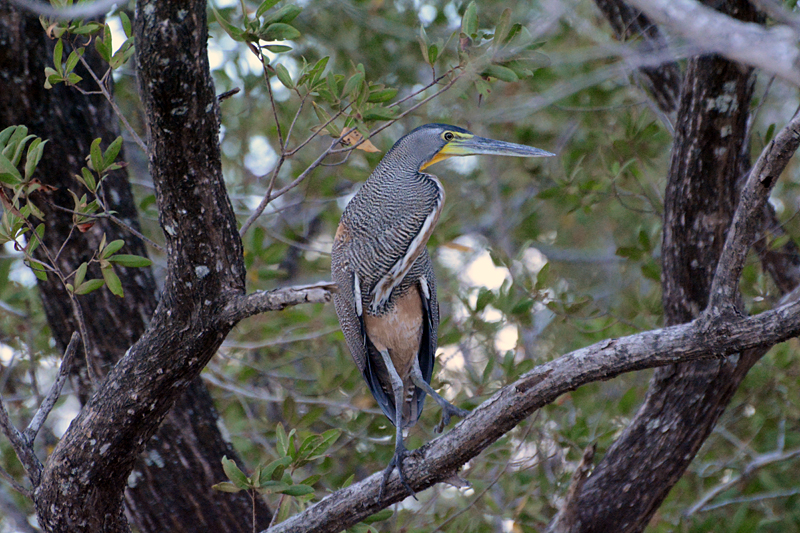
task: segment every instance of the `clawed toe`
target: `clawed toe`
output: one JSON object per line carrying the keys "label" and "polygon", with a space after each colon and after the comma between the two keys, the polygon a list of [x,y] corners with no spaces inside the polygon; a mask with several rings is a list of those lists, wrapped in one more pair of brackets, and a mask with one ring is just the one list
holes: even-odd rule
{"label": "clawed toe", "polygon": [[416,500],[415,492],[407,482],[403,468],[403,460],[408,454],[407,450],[404,449],[400,450],[396,450],[395,454],[388,466],[384,471],[378,499],[379,501],[383,501],[384,490],[393,470],[396,468],[398,472],[399,480],[410,496],[411,496]]}
{"label": "clawed toe", "polygon": [[444,405],[442,411],[442,416],[440,421],[434,429],[436,433],[441,433],[444,429],[450,422],[451,416],[455,415],[461,418],[466,417],[470,411],[456,407],[448,403],[445,407]]}

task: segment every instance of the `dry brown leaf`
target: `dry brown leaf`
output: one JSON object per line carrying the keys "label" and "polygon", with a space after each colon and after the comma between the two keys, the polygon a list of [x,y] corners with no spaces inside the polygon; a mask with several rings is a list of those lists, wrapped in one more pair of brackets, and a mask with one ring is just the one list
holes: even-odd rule
{"label": "dry brown leaf", "polygon": [[[341,137],[343,145],[350,146],[359,143],[363,137],[357,130],[354,129]],[[372,153],[381,151],[368,140],[366,140],[356,147],[357,149]]]}

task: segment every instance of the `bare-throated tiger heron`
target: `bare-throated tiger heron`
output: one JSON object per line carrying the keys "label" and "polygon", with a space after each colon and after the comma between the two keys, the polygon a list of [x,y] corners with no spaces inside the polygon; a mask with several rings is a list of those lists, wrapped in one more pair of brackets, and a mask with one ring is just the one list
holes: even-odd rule
{"label": "bare-throated tiger heron", "polygon": [[465,416],[468,412],[452,405],[434,391],[430,384],[434,365],[439,317],[434,271],[426,245],[441,213],[446,193],[436,177],[423,171],[429,166],[449,157],[483,154],[524,157],[542,157],[555,155],[536,148],[479,137],[461,128],[442,124],[428,124],[414,130],[400,139],[384,157],[345,209],[335,236],[332,252],[332,275],[340,290],[334,296],[335,308],[350,351],[370,390],[384,413],[396,427],[395,455],[384,472],[381,494],[395,466],[401,482],[410,494],[414,494],[403,473],[403,461],[407,452],[403,442],[403,429],[413,426],[421,414],[426,394],[431,396],[443,409],[437,432],[449,423],[451,415]]}

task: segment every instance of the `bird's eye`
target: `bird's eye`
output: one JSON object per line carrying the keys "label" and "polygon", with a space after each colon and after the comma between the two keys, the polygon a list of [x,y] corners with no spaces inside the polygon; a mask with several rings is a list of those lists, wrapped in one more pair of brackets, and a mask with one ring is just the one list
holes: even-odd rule
{"label": "bird's eye", "polygon": [[454,134],[451,132],[445,132],[443,136],[444,140],[448,141],[448,142],[453,140],[454,138]]}

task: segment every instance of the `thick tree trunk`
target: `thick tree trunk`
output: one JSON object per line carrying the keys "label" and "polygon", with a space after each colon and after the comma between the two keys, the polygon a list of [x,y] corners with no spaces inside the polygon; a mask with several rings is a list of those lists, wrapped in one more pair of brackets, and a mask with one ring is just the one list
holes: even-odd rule
{"label": "thick tree trunk", "polygon": [[[665,200],[662,258],[663,299],[667,325],[690,322],[707,306],[710,287],[737,199],[737,182],[749,163],[743,160],[746,127],[754,80],[751,69],[715,56],[704,56],[690,60],[683,84]],[[608,451],[569,506],[575,514],[556,526],[552,531],[589,532],[641,532],[674,485],[681,477],[725,409],[745,374],[765,351],[754,350],[724,360],[675,365],[657,369],[644,403],[630,424]],[[727,0],[716,8],[743,20],[754,21],[757,14],[745,0]]]}
{"label": "thick tree trunk", "polygon": [[[102,137],[104,148],[119,134],[116,117],[107,101],[100,95],[84,95],[75,89],[60,85],[49,91],[43,88],[43,70],[52,60],[52,48],[37,18],[0,2],[0,77],[4,91],[0,91],[0,130],[11,124],[26,124],[33,133],[49,140],[39,167],[38,179],[59,189],[34,199],[46,213],[45,245],[56,251],[67,241],[58,259],[58,267],[68,273],[90,258],[105,233],[107,240],[125,239],[124,254],[147,255],[141,240],[104,218],[86,233],[72,232],[72,215],[51,206],[74,207],[68,188],[80,195],[86,192],[72,175],[79,174],[93,138]],[[199,378],[195,378],[163,423],[127,479],[125,498],[127,514],[141,532],[197,532],[209,530],[229,532],[251,531],[252,503],[248,495],[213,492],[211,485],[225,479],[220,462],[221,456],[235,457],[235,452],[221,435],[211,397]],[[114,297],[106,288],[78,298],[90,338],[89,358],[96,374],[103,377],[144,332],[158,303],[156,286],[151,269],[116,268],[125,290],[125,299]],[[53,275],[39,285],[50,328],[62,351],[77,325],[68,294]],[[103,187],[105,199],[120,219],[138,230],[138,219],[125,170],[112,172]],[[78,364],[80,396],[85,400],[94,392],[83,357]],[[257,500],[258,524],[267,525],[271,514],[262,501]],[[99,74],[105,71],[90,47],[86,57]],[[92,89],[90,76],[83,75],[85,88]],[[88,277],[100,277],[100,271],[91,271]]]}

